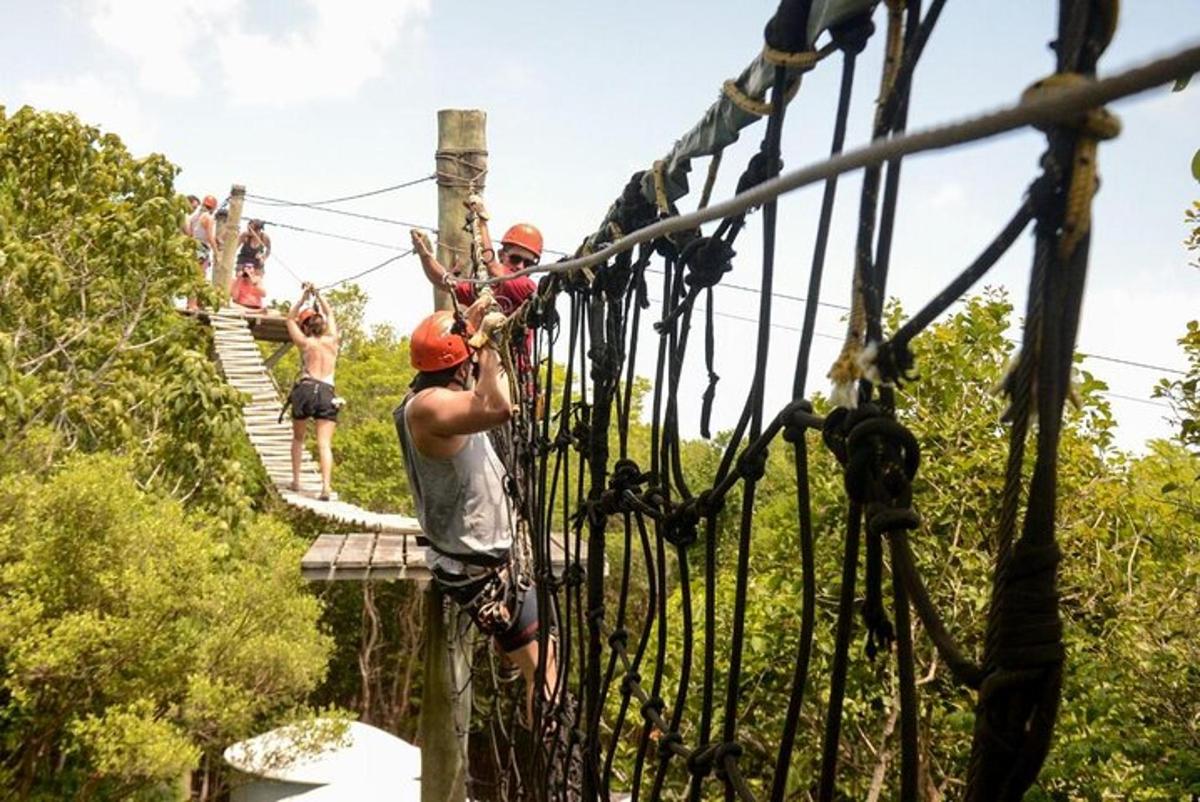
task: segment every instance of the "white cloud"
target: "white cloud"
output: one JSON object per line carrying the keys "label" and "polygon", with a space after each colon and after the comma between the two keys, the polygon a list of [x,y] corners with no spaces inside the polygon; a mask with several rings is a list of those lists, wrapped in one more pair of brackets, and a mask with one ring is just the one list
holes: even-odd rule
{"label": "white cloud", "polygon": [[253,0],[85,0],[84,11],[100,41],[136,65],[138,85],[148,91],[178,97],[195,97],[207,92],[220,92],[235,102],[282,105],[353,96],[367,81],[382,74],[386,56],[409,28],[419,38],[419,25],[429,10],[429,0],[305,0],[306,14],[298,14],[294,27],[265,27],[254,14]]}
{"label": "white cloud", "polygon": [[203,58],[204,45],[218,32],[218,25],[240,0],[106,0],[87,0],[86,13],[94,31],[101,41],[115,51],[135,63],[139,85],[148,90],[172,96],[194,96],[202,89],[203,71],[198,68],[198,57]]}
{"label": "white cloud", "polygon": [[86,75],[62,81],[49,80],[25,82],[20,88],[19,96],[23,102],[42,110],[72,112],[84,122],[118,134],[132,151],[143,152],[153,149],[157,134],[157,127],[145,112],[134,93],[118,78],[111,76]]}

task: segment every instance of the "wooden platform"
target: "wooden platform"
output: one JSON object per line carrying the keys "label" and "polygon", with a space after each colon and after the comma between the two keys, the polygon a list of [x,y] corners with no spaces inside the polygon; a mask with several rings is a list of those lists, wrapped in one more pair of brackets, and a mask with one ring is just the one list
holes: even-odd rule
{"label": "wooden platform", "polygon": [[[303,578],[313,581],[364,580],[428,580],[431,576],[426,560],[428,541],[420,535],[377,533],[321,534],[301,560]],[[560,543],[556,537],[552,543],[551,561],[553,574],[561,577],[567,563]]]}
{"label": "wooden platform", "polygon": [[180,314],[197,318],[200,322],[211,325],[213,316],[226,318],[233,314],[244,321],[253,339],[270,342],[283,343],[290,342],[290,337],[287,330],[285,317],[279,313],[253,313],[225,308],[214,312],[207,310],[193,310],[179,309]]}

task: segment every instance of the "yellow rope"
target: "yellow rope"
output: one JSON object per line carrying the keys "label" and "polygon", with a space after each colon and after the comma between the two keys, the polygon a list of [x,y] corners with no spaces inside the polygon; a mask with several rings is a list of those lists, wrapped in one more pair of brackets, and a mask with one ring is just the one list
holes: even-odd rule
{"label": "yellow rope", "polygon": [[653,165],[652,172],[654,184],[656,203],[660,217],[666,217],[671,215],[669,200],[667,193],[664,161],[660,159],[655,161]]}
{"label": "yellow rope", "polygon": [[[1091,203],[1098,184],[1097,165],[1098,142],[1117,137],[1122,129],[1119,118],[1104,108],[1091,109],[1057,123],[1077,131],[1078,137],[1076,141],[1061,233],[1058,244],[1058,257],[1065,260],[1072,255],[1091,227]],[[1095,80],[1079,73],[1059,73],[1047,77],[1030,86],[1022,95],[1022,102],[1040,99],[1059,91],[1078,87]]]}
{"label": "yellow rope", "polygon": [[[724,94],[736,106],[744,112],[758,116],[769,116],[773,110],[773,105],[768,101],[751,97],[732,78],[724,82],[722,88]],[[785,102],[789,102],[799,90],[800,82],[798,77],[785,91]]]}
{"label": "yellow rope", "polygon": [[764,61],[775,66],[781,66],[806,72],[811,70],[832,51],[827,50],[815,51],[803,51],[791,52],[778,50],[767,45],[763,47],[762,56]]}
{"label": "yellow rope", "polygon": [[[833,385],[831,400],[837,406],[853,407],[856,403],[855,384],[864,374],[861,358],[864,350],[866,331],[866,311],[863,296],[863,276],[856,258],[850,313],[846,335],[842,348],[827,374]],[[885,58],[875,116],[875,128],[879,127],[884,104],[893,90],[900,69],[903,50],[902,14],[905,0],[888,0],[888,26],[886,38]]]}

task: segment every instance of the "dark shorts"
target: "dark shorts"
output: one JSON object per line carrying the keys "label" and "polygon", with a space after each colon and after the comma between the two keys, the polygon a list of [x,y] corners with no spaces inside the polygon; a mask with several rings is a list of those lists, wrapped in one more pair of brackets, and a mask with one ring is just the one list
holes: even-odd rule
{"label": "dark shorts", "polygon": [[538,634],[538,608],[535,588],[531,585],[515,581],[508,565],[491,568],[473,568],[467,575],[451,573],[435,568],[433,574],[440,588],[466,612],[481,632],[494,639],[503,652],[510,653],[523,647],[535,640]]}
{"label": "dark shorts", "polygon": [[294,385],[289,396],[293,420],[304,420],[309,419],[337,421],[338,409],[334,402],[334,388],[327,383],[309,379],[304,379]]}

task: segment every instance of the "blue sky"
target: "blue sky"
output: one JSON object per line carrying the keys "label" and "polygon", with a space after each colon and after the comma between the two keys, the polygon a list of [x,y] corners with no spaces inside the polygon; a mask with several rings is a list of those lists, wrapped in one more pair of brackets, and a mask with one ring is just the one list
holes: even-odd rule
{"label": "blue sky", "polygon": [[[161,151],[182,167],[180,190],[223,197],[234,182],[265,196],[310,200],[368,190],[431,173],[439,107],[486,109],[491,163],[486,194],[497,226],[528,219],[541,226],[551,247],[570,249],[593,228],[631,173],[648,166],[699,118],[721,87],[754,57],[773,2],[444,3],[433,0],[296,0],[63,0],[13,5],[0,32],[0,104],[70,110],[123,136],[134,152]],[[1182,93],[1155,92],[1115,106],[1125,125],[1122,137],[1101,147],[1102,186],[1094,208],[1093,261],[1080,339],[1081,350],[1178,368],[1184,365],[1175,341],[1200,308],[1200,270],[1187,267],[1182,212],[1200,192],[1187,167],[1200,142],[1200,86]],[[1034,175],[1044,137],[1025,132],[906,162],[889,290],[913,310],[972,259],[1009,217]],[[950,0],[915,78],[910,130],[1012,102],[1028,84],[1050,71],[1055,2]],[[1104,73],[1200,39],[1200,17],[1189,0],[1124,3],[1120,31],[1101,62]],[[294,296],[299,287],[282,265],[317,283],[331,282],[387,258],[389,250],[276,229],[273,234],[280,262],[269,267],[268,290],[274,296]],[[809,77],[789,111],[783,147],[788,168],[816,161],[827,151],[839,68],[831,59]],[[432,303],[416,262],[408,258],[364,278],[371,320],[410,329]],[[820,191],[796,192],[782,201],[777,291],[804,294]],[[749,381],[753,324],[720,317],[717,370],[722,375],[714,421],[731,425]],[[843,304],[848,297],[858,181],[853,175],[842,181],[825,281],[825,299]],[[406,229],[302,210],[247,208],[269,220],[404,246]],[[338,207],[420,223],[436,223],[436,188],[428,184]],[[866,141],[878,79],[881,37],[876,35],[861,59],[847,145]],[[1163,407],[1112,397],[1124,447],[1168,433]],[[1085,365],[1120,395],[1147,400],[1159,373],[1092,360]],[[770,408],[786,402],[798,334],[780,328],[772,341]],[[1007,287],[1021,308],[1031,245],[1024,238],[986,280]],[[750,128],[727,154],[715,196],[727,196],[763,132]],[[733,284],[758,285],[757,219],[741,239]],[[694,421],[704,374],[696,352],[684,385],[684,416]],[[755,295],[719,289],[719,311],[756,317]],[[819,389],[837,343],[818,338],[809,386]],[[773,319],[798,327],[800,305],[779,298]],[[837,310],[824,310],[817,332],[841,333]]]}

